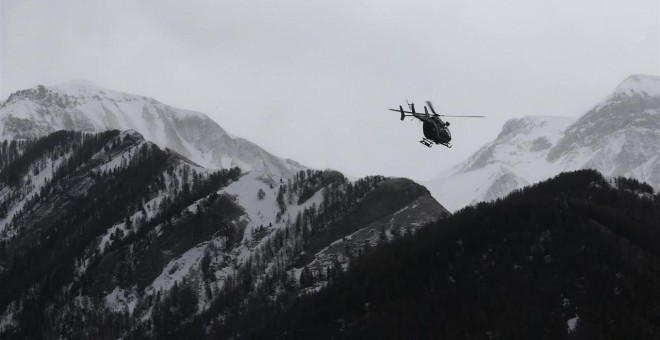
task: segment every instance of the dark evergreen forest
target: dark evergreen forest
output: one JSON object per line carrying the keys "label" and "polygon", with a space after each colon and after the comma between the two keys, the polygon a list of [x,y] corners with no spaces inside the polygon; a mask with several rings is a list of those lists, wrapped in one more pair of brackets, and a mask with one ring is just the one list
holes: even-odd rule
{"label": "dark evergreen forest", "polygon": [[[263,339],[391,339],[652,339],[660,337],[660,201],[649,186],[630,179],[607,180],[595,171],[586,170],[562,174],[551,180],[518,191],[504,199],[463,209],[449,218],[427,226],[414,235],[409,234],[362,256],[343,274],[318,293],[304,296],[293,303],[291,307],[263,317],[253,315],[252,326],[237,332],[242,338]],[[575,330],[569,332],[567,321],[578,317]]]}
{"label": "dark evergreen forest", "polygon": [[[0,242],[0,309],[13,308],[19,311],[13,318],[19,326],[3,336],[7,338],[102,338],[130,327],[128,316],[109,312],[101,303],[80,308],[71,293],[99,294],[97,290],[114,285],[130,285],[156,275],[154,264],[167,260],[160,255],[155,258],[147,256],[153,240],[145,236],[157,225],[180,217],[183,208],[221,188],[240,176],[240,168],[224,169],[204,176],[185,166],[179,166],[178,156],[162,150],[153,144],[141,141],[139,136],[112,131],[96,134],[87,134],[70,131],[58,131],[46,137],[15,143],[3,143],[0,147],[4,164],[0,176],[3,188],[14,189],[0,204],[2,208],[15,201],[24,199],[33,186],[34,179],[45,167],[46,160],[63,163],[46,180],[39,193],[26,199],[20,210],[14,214],[4,233],[12,236],[13,242]],[[217,230],[206,230],[202,221],[195,220],[197,228],[172,228],[165,235],[175,239],[181,248]],[[179,181],[171,198],[163,199],[150,220],[137,218],[135,225],[129,217],[144,211],[144,203],[166,189],[166,182]],[[127,234],[113,234],[103,256],[89,247],[118,220],[126,219]],[[237,214],[234,204],[211,194],[204,203],[203,208],[219,210],[223,217]],[[122,164],[107,171],[93,170],[105,161],[124,153]],[[83,263],[88,270],[81,275],[77,271]],[[177,237],[176,233],[190,235],[189,239]],[[176,293],[187,291],[185,284]],[[55,307],[64,312],[53,313]]]}

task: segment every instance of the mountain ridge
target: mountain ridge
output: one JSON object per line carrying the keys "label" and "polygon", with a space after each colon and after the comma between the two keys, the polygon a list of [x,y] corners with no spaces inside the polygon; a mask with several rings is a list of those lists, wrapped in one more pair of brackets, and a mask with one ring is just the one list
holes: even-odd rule
{"label": "mountain ridge", "polygon": [[634,92],[645,95],[650,96],[656,96],[660,95],[660,76],[649,75],[639,74],[635,74],[628,77],[617,86],[615,92],[623,92],[630,95]]}
{"label": "mountain ridge", "polygon": [[246,170],[254,169],[287,177],[306,167],[292,160],[276,157],[257,145],[245,139],[231,135],[204,113],[176,108],[147,97],[125,93],[100,87],[88,81],[71,81],[48,87],[39,85],[29,89],[13,92],[0,107],[0,139],[33,138],[43,136],[58,130],[75,130],[89,132],[99,132],[112,129],[124,130],[135,129],[157,144],[174,150],[203,166],[209,168],[227,168],[238,166]]}

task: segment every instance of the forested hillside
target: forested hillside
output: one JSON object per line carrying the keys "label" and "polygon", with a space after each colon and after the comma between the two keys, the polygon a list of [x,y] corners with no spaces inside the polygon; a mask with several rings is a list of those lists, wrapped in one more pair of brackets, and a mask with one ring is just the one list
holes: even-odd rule
{"label": "forested hillside", "polygon": [[244,338],[283,339],[330,338],[363,339],[650,339],[660,337],[660,200],[650,186],[630,179],[606,179],[595,171],[586,170],[558,175],[552,179],[516,192],[506,198],[464,209],[449,218],[427,225],[414,235],[409,234],[362,256],[346,273],[318,293],[305,296],[287,310],[243,333]]}
{"label": "forested hillside", "polygon": [[211,170],[198,166],[174,152],[147,141],[137,131],[111,131],[95,134],[60,131],[38,139],[2,142],[0,151],[0,339],[57,339],[178,338],[228,336],[244,330],[252,315],[265,315],[287,307],[300,295],[320,289],[342,273],[367,248],[390,241],[446,214],[446,210],[433,200],[427,190],[410,180],[372,176],[352,181],[335,171],[300,171],[288,179],[257,171],[244,173],[238,168]]}

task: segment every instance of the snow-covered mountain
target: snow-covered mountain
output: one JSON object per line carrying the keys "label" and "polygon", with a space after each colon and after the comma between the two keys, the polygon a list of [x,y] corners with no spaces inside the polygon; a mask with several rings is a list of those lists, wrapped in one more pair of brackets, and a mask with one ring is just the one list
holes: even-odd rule
{"label": "snow-covered mountain", "polygon": [[549,178],[561,172],[588,168],[595,169],[607,176],[623,176],[635,178],[650,183],[656,190],[660,190],[660,77],[640,75],[633,75],[624,80],[613,92],[579,119],[560,117],[546,117],[532,116],[508,121],[496,139],[478,150],[465,161],[443,172],[429,182],[422,182],[439,202],[452,211],[467,205],[499,198],[518,188]]}
{"label": "snow-covered mountain", "polygon": [[660,77],[636,75],[628,78],[609,96],[580,118],[565,131],[564,135],[548,153],[547,159],[548,163],[556,163],[563,169],[576,169],[593,168],[609,176],[623,176],[636,178],[647,182],[655,188],[660,190]]}
{"label": "snow-covered mountain", "polygon": [[231,135],[203,113],[175,108],[146,97],[119,92],[99,87],[87,81],[72,81],[49,87],[40,85],[33,88],[18,91],[10,95],[5,102],[0,105],[0,139],[32,138],[43,136],[58,130],[73,130],[89,132],[98,132],[114,129],[122,130],[133,129],[144,135],[146,139],[173,150],[206,168],[226,168],[237,166],[244,170],[253,169],[279,176],[289,177],[305,167],[292,160],[278,158],[251,142]]}

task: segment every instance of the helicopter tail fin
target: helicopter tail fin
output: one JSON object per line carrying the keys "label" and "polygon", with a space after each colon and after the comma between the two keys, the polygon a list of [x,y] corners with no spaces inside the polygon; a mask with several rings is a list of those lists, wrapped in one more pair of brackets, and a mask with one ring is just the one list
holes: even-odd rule
{"label": "helicopter tail fin", "polygon": [[400,116],[401,121],[403,121],[405,117],[404,111],[402,106],[400,104],[400,108],[401,118]]}

